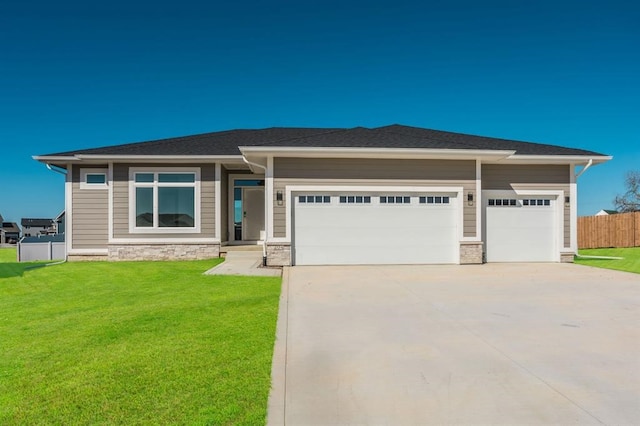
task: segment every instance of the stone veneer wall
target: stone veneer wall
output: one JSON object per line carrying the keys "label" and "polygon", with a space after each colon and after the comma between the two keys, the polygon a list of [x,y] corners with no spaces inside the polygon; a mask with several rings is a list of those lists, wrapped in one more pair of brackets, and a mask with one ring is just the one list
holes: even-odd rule
{"label": "stone veneer wall", "polygon": [[267,266],[291,266],[291,248],[289,244],[280,244],[267,244],[266,248],[267,260]]}
{"label": "stone veneer wall", "polygon": [[104,261],[109,260],[107,255],[68,255],[67,257],[67,261],[72,262],[93,261]]}
{"label": "stone veneer wall", "polygon": [[169,260],[201,260],[205,259],[218,258],[220,254],[220,244],[120,244],[118,245],[110,245],[108,257],[110,261],[137,261],[156,260],[160,261]]}
{"label": "stone veneer wall", "polygon": [[483,242],[460,242],[460,264],[483,264]]}

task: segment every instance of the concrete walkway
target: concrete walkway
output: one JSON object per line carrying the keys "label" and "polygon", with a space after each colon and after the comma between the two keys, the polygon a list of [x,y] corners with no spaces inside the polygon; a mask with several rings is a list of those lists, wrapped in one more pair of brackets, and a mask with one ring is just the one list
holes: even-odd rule
{"label": "concrete walkway", "polygon": [[225,261],[213,268],[205,272],[205,274],[212,275],[235,275],[258,276],[281,276],[281,268],[270,268],[262,267],[262,251],[230,251],[226,254]]}
{"label": "concrete walkway", "polygon": [[284,272],[268,414],[268,425],[311,425],[544,424],[640,424],[640,275],[567,264],[489,264],[474,266],[285,267]]}

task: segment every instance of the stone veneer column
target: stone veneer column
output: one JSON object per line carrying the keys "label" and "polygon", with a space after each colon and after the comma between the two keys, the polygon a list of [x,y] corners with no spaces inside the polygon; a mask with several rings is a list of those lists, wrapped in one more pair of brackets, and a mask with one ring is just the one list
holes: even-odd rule
{"label": "stone veneer column", "polygon": [[460,243],[460,264],[483,264],[483,242],[471,241],[464,241]]}
{"label": "stone veneer column", "polygon": [[266,243],[267,266],[291,266],[292,262],[291,257],[291,247],[289,243]]}

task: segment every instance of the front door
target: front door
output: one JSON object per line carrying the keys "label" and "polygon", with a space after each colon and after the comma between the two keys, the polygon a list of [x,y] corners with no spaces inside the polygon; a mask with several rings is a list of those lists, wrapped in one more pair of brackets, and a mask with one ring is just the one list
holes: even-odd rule
{"label": "front door", "polygon": [[242,240],[260,240],[260,233],[264,228],[264,213],[265,209],[264,198],[264,187],[244,187],[242,190]]}

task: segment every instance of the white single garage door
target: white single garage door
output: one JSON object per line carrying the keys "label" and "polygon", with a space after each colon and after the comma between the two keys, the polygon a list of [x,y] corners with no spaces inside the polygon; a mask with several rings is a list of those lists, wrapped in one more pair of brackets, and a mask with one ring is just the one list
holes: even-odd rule
{"label": "white single garage door", "polygon": [[485,207],[485,229],[486,257],[487,262],[546,262],[558,260],[559,252],[557,245],[558,235],[556,215],[556,197],[528,197],[483,195]]}
{"label": "white single garage door", "polygon": [[365,193],[307,193],[294,194],[292,218],[293,239],[292,244],[294,265],[383,264],[417,264],[458,263],[457,201],[455,193],[391,194]]}

